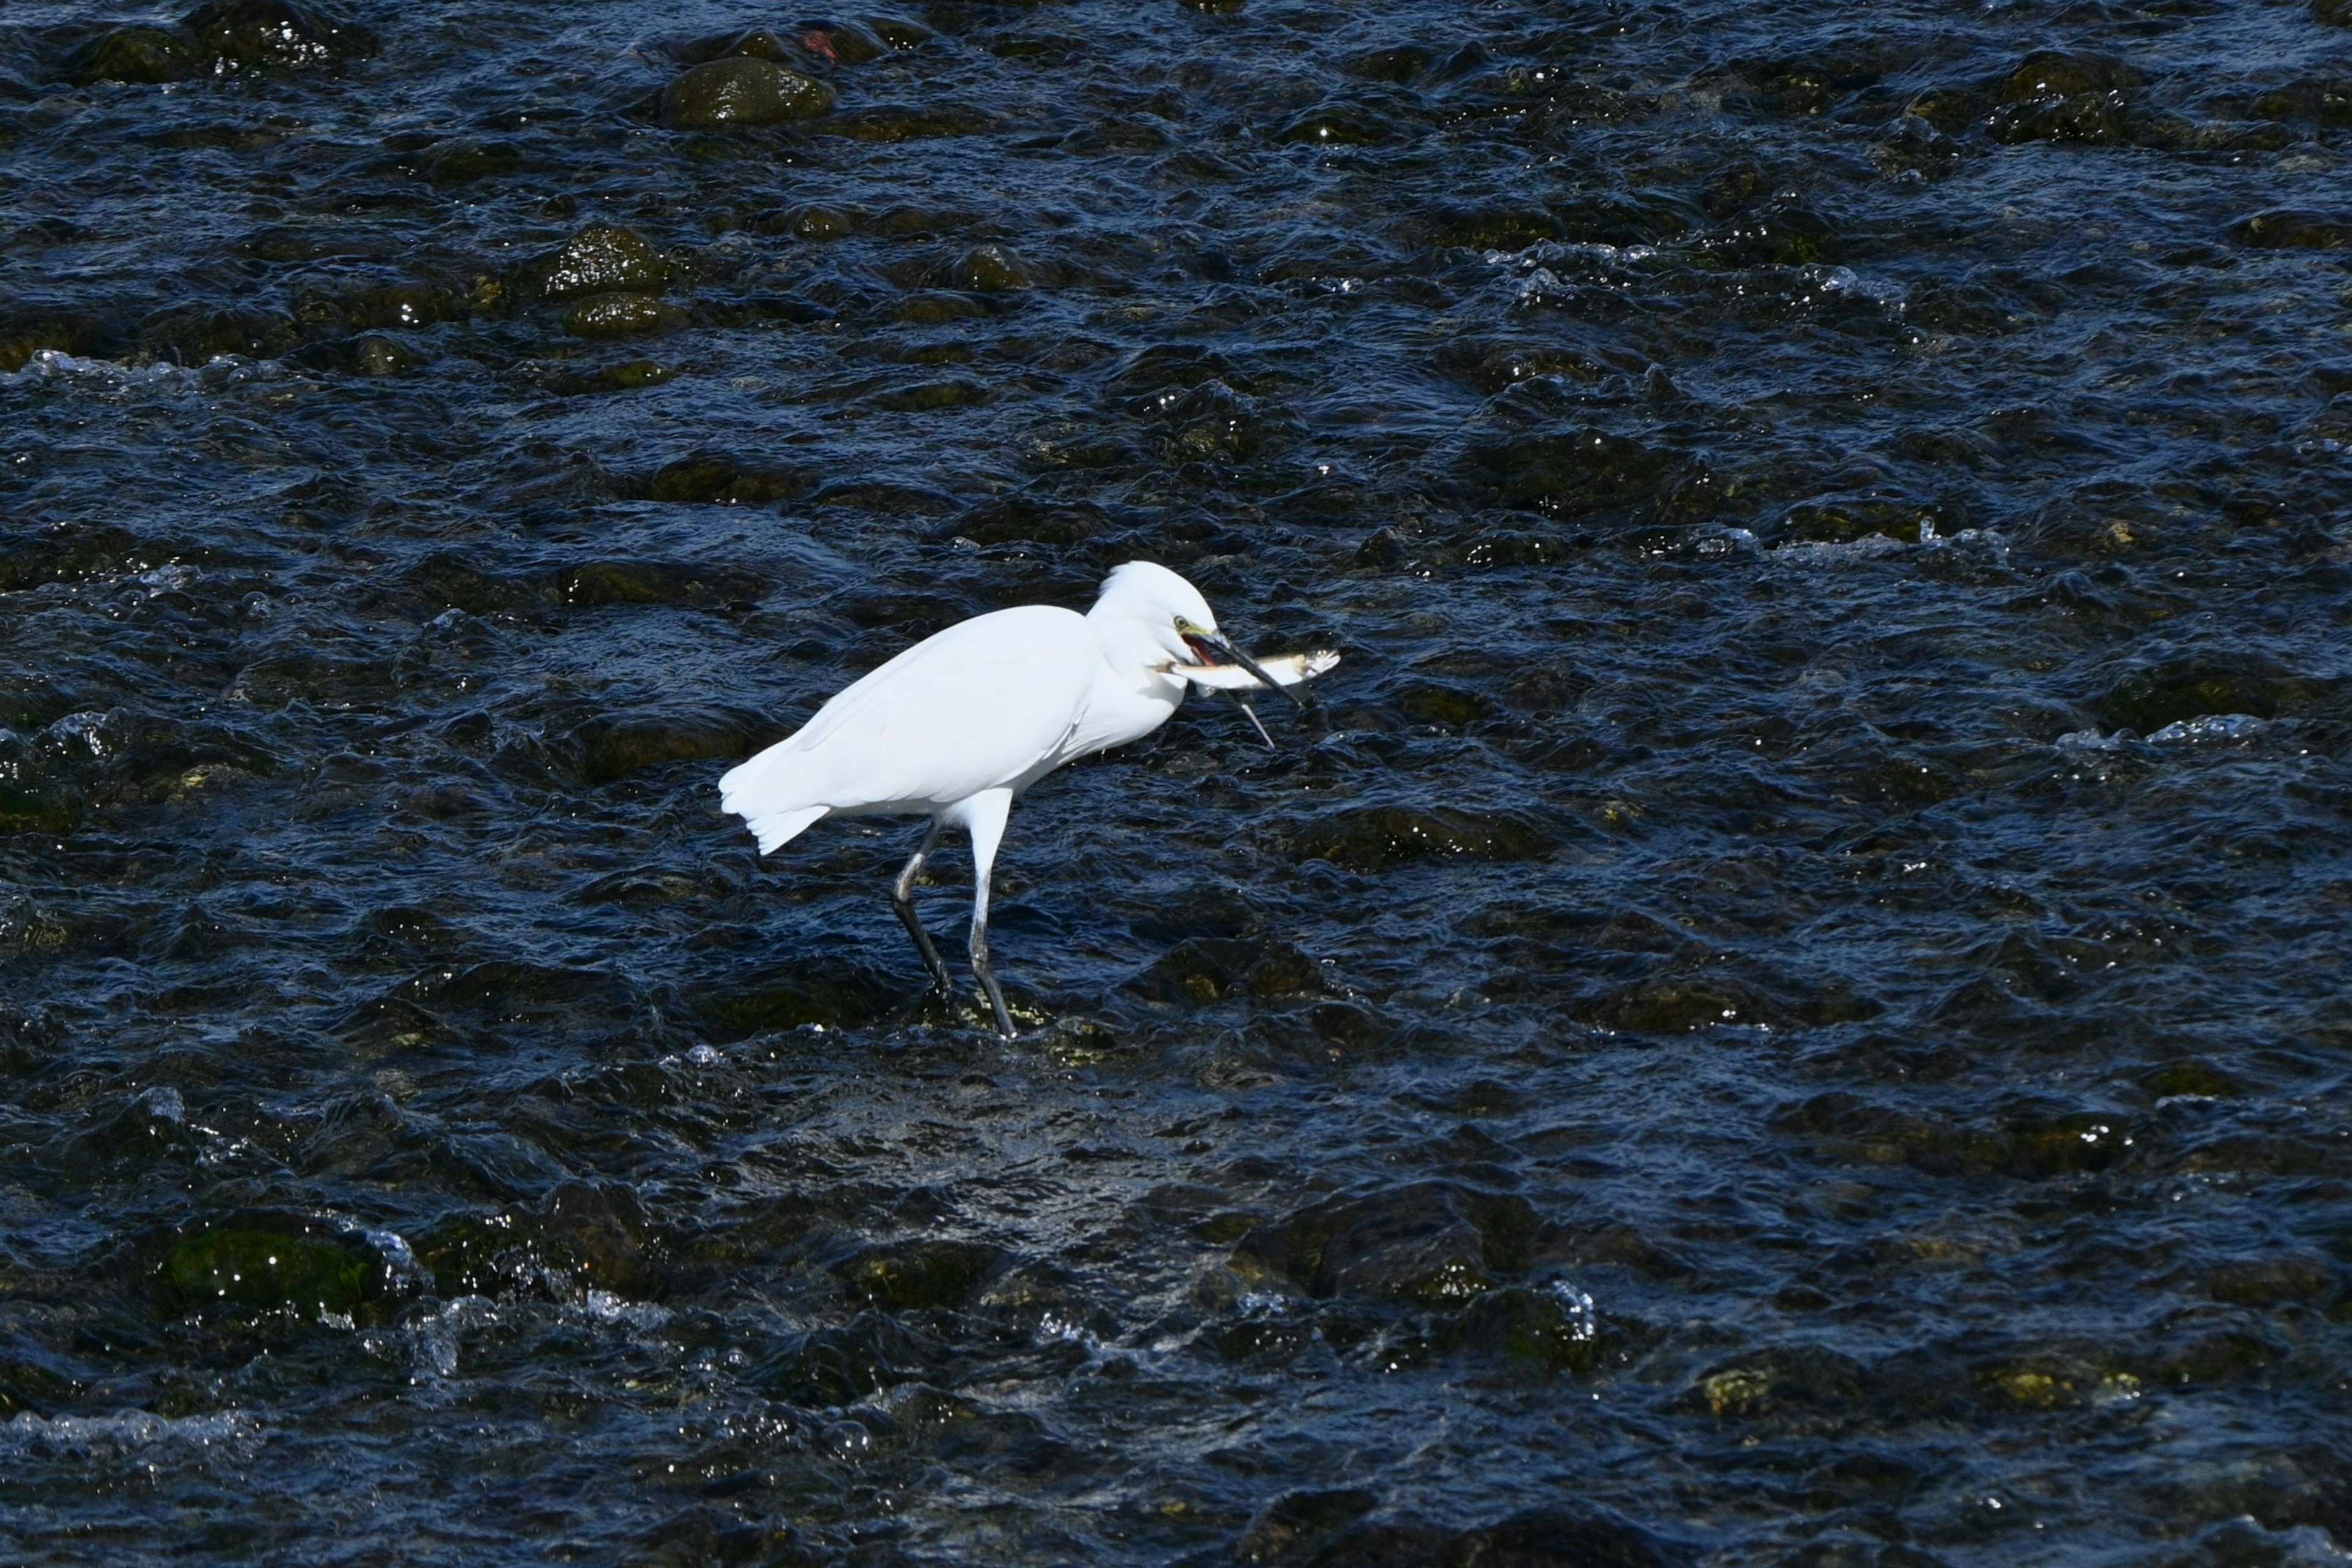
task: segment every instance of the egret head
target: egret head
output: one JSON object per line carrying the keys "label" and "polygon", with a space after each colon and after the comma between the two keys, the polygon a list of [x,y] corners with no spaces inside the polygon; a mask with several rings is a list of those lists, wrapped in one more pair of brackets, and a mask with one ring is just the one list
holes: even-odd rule
{"label": "egret head", "polygon": [[1137,561],[1119,565],[1106,577],[1091,616],[1131,621],[1159,647],[1179,661],[1194,661],[1199,652],[1191,643],[1191,635],[1215,637],[1216,624],[1213,612],[1199,591],[1182,576],[1157,563]]}
{"label": "egret head", "polygon": [[[1198,590],[1180,574],[1150,562],[1129,562],[1108,574],[1090,616],[1130,621],[1159,647],[1179,663],[1238,665],[1268,688],[1278,684],[1218,629],[1214,614]],[[1295,689],[1281,688],[1296,702],[1304,700]]]}

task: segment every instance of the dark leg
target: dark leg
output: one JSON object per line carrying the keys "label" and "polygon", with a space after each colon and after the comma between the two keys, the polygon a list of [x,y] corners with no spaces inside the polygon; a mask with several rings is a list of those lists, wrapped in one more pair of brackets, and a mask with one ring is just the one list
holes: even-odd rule
{"label": "dark leg", "polygon": [[936,818],[929,826],[921,846],[914,852],[892,887],[892,905],[914,941],[932,978],[934,988],[943,997],[952,996],[951,982],[943,961],[918,917],[912,902],[912,891],[923,864],[939,841],[942,828]]}
{"label": "dark leg", "polygon": [[970,945],[971,964],[992,1006],[999,1033],[1008,1041],[1017,1037],[992,967],[986,929],[992,863],[1008,818],[1012,796],[1010,790],[991,790],[962,804],[962,822],[971,836],[975,874],[975,898]]}

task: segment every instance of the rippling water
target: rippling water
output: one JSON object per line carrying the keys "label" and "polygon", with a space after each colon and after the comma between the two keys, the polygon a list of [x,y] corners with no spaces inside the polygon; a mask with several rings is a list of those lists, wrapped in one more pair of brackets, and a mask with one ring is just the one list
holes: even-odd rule
{"label": "rippling water", "polygon": [[[0,1531],[10,1561],[1746,1564],[2322,1563],[2352,1542],[2348,821],[2352,32],[2341,1],[2035,4],[954,5],[830,23],[733,7],[349,1],[327,17],[247,2],[194,16],[20,2],[0,15]],[[1276,755],[1215,703],[1037,789],[999,862],[998,948],[1024,1039],[933,1005],[884,898],[905,825],[828,824],[767,864],[715,805],[715,777],[916,636],[1003,604],[1085,601],[1106,567],[1139,555],[1177,565],[1259,648],[1342,647],[1319,718],[1280,714]],[[943,934],[968,907],[952,855],[923,899]],[[723,86],[815,115],[730,122],[710,59]]]}

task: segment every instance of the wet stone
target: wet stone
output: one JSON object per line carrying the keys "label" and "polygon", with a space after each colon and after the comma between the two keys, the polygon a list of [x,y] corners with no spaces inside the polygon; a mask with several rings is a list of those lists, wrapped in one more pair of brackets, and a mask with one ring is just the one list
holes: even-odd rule
{"label": "wet stone", "polygon": [[2304,249],[2334,250],[2352,248],[2352,218],[2290,209],[2273,209],[2248,216],[2231,226],[2231,237],[2247,247],[2263,249]]}
{"label": "wet stone", "polygon": [[2273,719],[2291,705],[2297,695],[2294,679],[2258,657],[2233,658],[2186,657],[2133,670],[2117,679],[2097,701],[2097,714],[2105,724],[2149,736],[2174,723],[2208,715],[2246,713],[2261,719]]}
{"label": "wet stone", "polygon": [[1234,1264],[1276,1274],[1313,1296],[1364,1295],[1431,1304],[1465,1301],[1495,1289],[1501,1277],[1524,1266],[1527,1249],[1539,1226],[1525,1199],[1493,1195],[1432,1181],[1363,1197],[1335,1197],[1252,1230],[1234,1248]]}
{"label": "wet stone", "polygon": [[583,338],[606,338],[673,331],[688,324],[686,311],[667,300],[638,294],[614,292],[589,296],[572,304],[562,315],[566,331]]}
{"label": "wet stone", "polygon": [[751,55],[716,59],[691,68],[667,84],[661,95],[660,112],[663,122],[676,129],[711,130],[794,121],[822,115],[833,107],[834,92],[826,84],[772,60]]}
{"label": "wet stone", "polygon": [[1326,859],[1352,871],[1374,871],[1430,858],[1507,861],[1539,858],[1552,849],[1551,837],[1535,825],[1515,817],[1448,808],[1423,809],[1392,805],[1350,808],[1330,812],[1297,830],[1288,841],[1291,854],[1300,859]]}
{"label": "wet stone", "polygon": [[1235,1562],[1249,1564],[1288,1564],[1306,1561],[1315,1546],[1337,1530],[1374,1510],[1380,1504],[1376,1494],[1358,1488],[1286,1492],[1262,1507],[1233,1550]]}
{"label": "wet stone", "polygon": [[189,14],[182,23],[214,72],[285,70],[341,64],[373,56],[380,47],[374,35],[364,28],[286,0],[215,0]]}
{"label": "wet stone", "polygon": [[948,280],[953,288],[985,293],[1011,292],[1033,287],[1034,279],[1026,265],[1005,246],[992,241],[971,249],[955,262]]}
{"label": "wet stone", "polygon": [[105,81],[131,84],[155,84],[183,80],[203,73],[208,67],[194,39],[184,32],[154,26],[127,26],[110,29],[77,50],[68,61],[69,79],[79,85]]}
{"label": "wet stone", "polygon": [[599,224],[584,229],[536,264],[537,286],[547,300],[562,300],[615,291],[646,293],[659,291],[668,280],[671,267],[661,252],[631,229]]}
{"label": "wet stone", "polygon": [[835,1272],[850,1296],[890,1310],[953,1309],[966,1304],[1006,1263],[999,1250],[983,1245],[941,1240],[927,1240],[867,1247],[835,1267]]}
{"label": "wet stone", "polygon": [[392,1283],[384,1262],[358,1237],[322,1231],[306,1220],[254,1214],[191,1235],[173,1247],[159,1265],[155,1279],[169,1310],[178,1314],[241,1318],[279,1311],[305,1319],[352,1315],[384,1299]]}

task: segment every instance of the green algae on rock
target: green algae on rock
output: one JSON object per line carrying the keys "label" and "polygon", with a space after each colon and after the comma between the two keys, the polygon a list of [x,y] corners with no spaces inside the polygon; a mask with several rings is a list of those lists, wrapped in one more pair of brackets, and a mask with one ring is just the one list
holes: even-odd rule
{"label": "green algae on rock", "polygon": [[733,55],[693,67],[670,82],[661,93],[660,114],[665,124],[682,130],[716,130],[742,125],[762,125],[803,120],[824,114],[834,106],[834,90],[826,84],[765,58]]}

